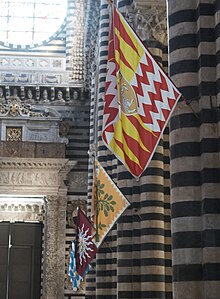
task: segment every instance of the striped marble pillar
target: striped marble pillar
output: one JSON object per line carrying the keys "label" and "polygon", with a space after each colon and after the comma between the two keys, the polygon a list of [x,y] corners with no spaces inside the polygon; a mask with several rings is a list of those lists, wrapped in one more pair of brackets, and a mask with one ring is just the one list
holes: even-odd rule
{"label": "striped marble pillar", "polygon": [[187,101],[187,105],[180,101],[171,120],[170,140],[171,144],[171,187],[172,219],[171,226],[172,236],[173,286],[173,293],[174,299],[215,299],[220,298],[220,201],[220,129],[219,122],[220,118],[219,101],[219,83],[220,75],[219,70],[220,6],[220,2],[208,0],[187,1],[169,0],[168,4],[169,22],[169,39],[170,73],[174,81]]}
{"label": "striped marble pillar", "polygon": [[[92,273],[87,276],[87,285],[86,298],[91,299],[131,299],[145,298],[152,299],[159,298],[168,299],[172,299],[172,289],[170,222],[169,153],[169,147],[168,134],[164,134],[164,138],[160,143],[151,163],[138,182],[127,172],[125,168],[106,148],[103,144],[101,137],[103,106],[103,100],[106,72],[109,25],[109,21],[108,0],[102,0],[100,12],[100,48],[97,103],[97,113],[96,117],[98,125],[98,154],[99,160],[112,178],[132,204],[125,212],[109,234],[100,249],[97,255],[95,268]],[[147,40],[147,44],[155,54],[159,62],[163,63],[163,58],[167,57],[161,42],[157,40],[153,37]],[[123,7],[122,2],[129,3],[124,1],[118,1],[121,10]]]}
{"label": "striped marble pillar", "polygon": [[[91,103],[90,126],[90,151],[94,153],[99,145],[101,128],[100,119],[100,114],[103,110],[103,98],[105,85],[106,67],[108,52],[109,21],[109,17],[108,0],[95,1],[100,3],[100,11],[98,16],[99,20],[99,28],[98,55],[94,57],[94,61],[93,63],[97,65],[96,69],[93,73],[92,83],[91,90]],[[99,255],[97,255],[97,259],[93,261],[93,268],[87,276],[86,281],[86,298],[91,299],[96,299],[97,292],[98,276],[97,266],[95,265],[99,263]],[[90,157],[89,164],[88,189],[88,202],[87,209],[89,216],[91,212],[91,199],[93,179],[93,159]],[[91,40],[91,44],[88,44],[88,47],[94,46],[95,41]],[[90,1],[90,10],[92,7],[94,1]]]}

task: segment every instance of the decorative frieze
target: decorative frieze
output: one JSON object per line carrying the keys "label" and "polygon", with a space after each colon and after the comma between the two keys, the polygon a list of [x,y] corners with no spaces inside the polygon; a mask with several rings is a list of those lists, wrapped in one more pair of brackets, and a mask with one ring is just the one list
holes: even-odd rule
{"label": "decorative frieze", "polygon": [[13,221],[11,222],[18,221],[34,221],[43,222],[44,216],[44,208],[43,204],[41,204],[31,203],[31,199],[30,197],[30,202],[25,204],[26,203],[12,203],[8,202],[2,203],[0,205],[0,220],[3,221]]}
{"label": "decorative frieze", "polygon": [[1,104],[0,102],[0,116],[5,116],[9,115],[14,117],[18,116],[35,117],[47,117],[47,115],[48,113],[44,111],[41,112],[33,111],[31,106],[23,103],[21,101],[18,97],[13,97],[9,99],[8,98],[7,104]]}
{"label": "decorative frieze", "polygon": [[37,57],[23,56],[19,55],[17,56],[6,56],[0,59],[0,83],[7,84],[21,84],[25,85],[29,84],[37,84],[46,85],[50,84],[59,85],[69,85],[69,74],[66,70],[66,59],[61,57]]}
{"label": "decorative frieze", "polygon": [[50,71],[57,72],[64,72],[66,68],[66,62],[65,58],[59,57],[54,58],[52,57],[44,56],[46,57],[40,56],[41,57],[25,56],[18,55],[12,56],[8,55],[1,58],[0,59],[0,71],[13,70],[17,70],[22,71],[20,70],[29,71],[43,71],[43,72],[47,71],[52,72]]}
{"label": "decorative frieze", "polygon": [[84,100],[84,96],[82,88],[65,87],[61,85],[56,86],[56,84],[51,84],[53,85],[47,86],[42,84],[39,86],[37,85],[33,86],[29,84],[25,85],[18,85],[12,82],[13,85],[9,84],[0,86],[0,104],[5,104],[9,101],[7,100],[16,98],[20,99],[22,103],[49,106],[54,105],[58,106],[63,105],[68,105],[75,104],[79,101]]}
{"label": "decorative frieze", "polygon": [[[4,169],[8,169],[9,171],[13,169],[20,170],[18,169],[23,169],[27,172],[27,169],[40,169],[44,169],[48,170],[49,169],[56,170],[61,170],[64,166],[68,160],[66,159],[43,159],[37,158],[33,159],[27,158],[29,159],[23,158],[7,158],[3,157],[5,158],[0,158],[0,170]],[[72,167],[76,165],[76,161],[69,161],[67,165],[71,165],[68,167]]]}
{"label": "decorative frieze", "polygon": [[0,180],[0,186],[3,185],[3,186],[8,185],[17,185],[42,186],[57,186],[58,182],[58,175],[53,173],[53,172],[44,173],[40,173],[37,171],[33,172],[33,171],[28,172],[9,171],[11,172],[5,171],[7,172],[1,171],[0,170],[1,175]]}
{"label": "decorative frieze", "polygon": [[45,85],[52,84],[55,86],[69,86],[69,76],[70,74],[66,71],[61,72],[57,73],[56,72],[46,71],[43,73],[25,70],[15,70],[11,69],[13,70],[7,71],[8,70],[0,71],[0,83],[3,84],[12,84],[33,85]]}
{"label": "decorative frieze", "polygon": [[29,188],[33,188],[33,191],[38,188],[45,188],[49,190],[57,190],[58,186],[66,189],[63,179],[67,174],[70,170],[76,164],[75,160],[67,163],[68,160],[64,159],[53,159],[27,158],[0,158],[0,192],[2,193],[6,192],[7,193],[13,190]]}

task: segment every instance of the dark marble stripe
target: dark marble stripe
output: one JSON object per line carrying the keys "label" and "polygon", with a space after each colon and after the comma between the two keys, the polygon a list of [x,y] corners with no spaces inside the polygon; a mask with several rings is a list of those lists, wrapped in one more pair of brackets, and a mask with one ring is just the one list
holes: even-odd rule
{"label": "dark marble stripe", "polygon": [[216,56],[214,55],[201,55],[198,60],[180,60],[177,62],[172,64],[170,68],[170,75],[172,76],[181,72],[181,73],[185,73],[198,72],[201,67],[215,67],[216,65]]}
{"label": "dark marble stripe", "polygon": [[205,183],[219,183],[220,181],[220,173],[219,168],[206,168],[201,171],[185,171],[176,173],[171,175],[171,188],[181,187],[188,186],[199,186]]}
{"label": "dark marble stripe", "polygon": [[176,144],[171,146],[171,158],[173,159],[183,157],[194,157],[199,156],[203,153],[217,153],[219,150],[219,139],[211,138],[208,138],[204,139],[200,142],[184,142]]}
{"label": "dark marble stripe", "polygon": [[200,3],[196,10],[192,9],[187,9],[179,11],[174,13],[169,16],[169,27],[171,27],[177,24],[187,22],[196,22],[199,18],[201,16],[213,16],[214,14],[214,8],[213,4],[205,3]]}
{"label": "dark marble stripe", "polygon": [[[144,298],[155,299],[162,298],[171,299],[172,297],[172,293],[168,291],[167,292],[157,291],[132,291],[134,292],[128,291],[119,291],[119,297],[117,298],[123,299],[140,298]],[[100,297],[99,299],[105,299]]]}
{"label": "dark marble stripe", "polygon": [[197,33],[185,34],[180,36],[176,36],[170,39],[169,43],[170,53],[171,53],[176,50],[186,48],[197,48],[200,42],[213,42],[215,41],[215,37],[214,30],[211,28],[201,28]]}
{"label": "dark marble stripe", "polygon": [[148,275],[144,274],[146,275],[133,275],[132,277],[128,275],[120,275],[119,278],[119,282],[123,283],[127,283],[140,282],[140,281],[145,282],[160,282],[171,283],[172,281],[172,276],[157,275],[151,274],[152,275]]}

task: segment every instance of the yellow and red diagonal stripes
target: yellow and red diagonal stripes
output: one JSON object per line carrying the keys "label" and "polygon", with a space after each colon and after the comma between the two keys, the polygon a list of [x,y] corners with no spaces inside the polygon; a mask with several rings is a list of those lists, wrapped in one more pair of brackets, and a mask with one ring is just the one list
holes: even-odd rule
{"label": "yellow and red diagonal stripes", "polygon": [[[106,145],[127,168],[135,177],[139,177],[148,165],[153,155],[167,122],[181,95],[177,89],[161,68],[156,62],[126,21],[114,6],[110,36],[105,95],[105,104],[103,118],[103,140]],[[129,107],[134,107],[134,103],[136,103],[137,108],[130,111]],[[117,78],[123,78],[123,81],[117,80]],[[130,95],[129,90],[132,91]]]}

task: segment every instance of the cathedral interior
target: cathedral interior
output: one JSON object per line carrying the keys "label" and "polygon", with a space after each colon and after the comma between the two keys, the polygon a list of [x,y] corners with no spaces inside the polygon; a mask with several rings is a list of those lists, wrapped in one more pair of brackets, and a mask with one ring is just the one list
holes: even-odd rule
{"label": "cathedral interior", "polygon": [[[0,251],[0,299],[144,299],[220,299],[220,83],[220,0],[119,0],[115,2],[119,10],[175,84],[182,95],[166,128],[150,163],[139,180],[135,179],[104,145],[101,135],[110,21],[109,0],[58,0],[36,1],[9,0],[0,2]],[[75,222],[77,205],[90,216],[93,178],[93,166],[91,153],[95,150],[101,164],[118,187],[131,203],[106,238],[92,263],[92,268],[78,291],[74,293],[68,274],[68,270],[71,242],[75,236]]]}

